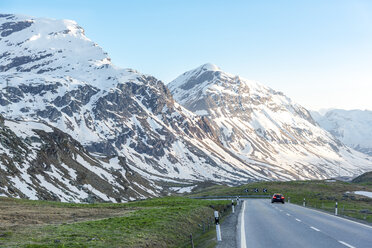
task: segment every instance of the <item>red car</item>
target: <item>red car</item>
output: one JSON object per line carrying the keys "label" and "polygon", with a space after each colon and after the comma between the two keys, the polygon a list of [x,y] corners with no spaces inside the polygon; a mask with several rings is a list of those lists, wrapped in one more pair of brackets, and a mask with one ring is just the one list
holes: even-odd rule
{"label": "red car", "polygon": [[285,203],[285,199],[283,195],[278,193],[275,193],[272,198],[271,203],[278,202],[282,202],[283,205]]}

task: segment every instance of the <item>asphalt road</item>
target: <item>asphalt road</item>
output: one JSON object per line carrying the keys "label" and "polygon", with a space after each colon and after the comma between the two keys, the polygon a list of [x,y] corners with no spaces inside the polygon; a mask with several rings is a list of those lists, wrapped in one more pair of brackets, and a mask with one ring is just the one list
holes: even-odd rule
{"label": "asphalt road", "polygon": [[360,248],[372,248],[372,227],[335,216],[296,205],[292,204],[271,203],[269,199],[249,199],[244,201],[240,214],[238,222],[237,242],[239,247],[244,248],[278,247],[295,248],[303,247],[340,248],[351,247]]}

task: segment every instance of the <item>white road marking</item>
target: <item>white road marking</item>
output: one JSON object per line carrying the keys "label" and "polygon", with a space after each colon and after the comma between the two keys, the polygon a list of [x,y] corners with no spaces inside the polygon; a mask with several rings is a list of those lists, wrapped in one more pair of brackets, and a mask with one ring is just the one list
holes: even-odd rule
{"label": "white road marking", "polygon": [[281,212],[284,210],[279,210]]}
{"label": "white road marking", "polygon": [[296,218],[296,221],[301,222],[301,220]]}
{"label": "white road marking", "polygon": [[241,224],[241,248],[246,248],[246,244],[245,229],[245,223],[244,219],[245,211],[245,201],[243,201],[242,211]]}
{"label": "white road marking", "polygon": [[357,248],[347,243],[342,241],[337,241],[340,243],[350,248]]}
{"label": "white road marking", "polygon": [[[372,229],[372,226],[361,223],[355,221],[340,217],[341,216],[335,216],[334,214],[328,213],[323,212],[318,210],[307,208],[308,210],[323,214],[329,216],[333,216],[331,217],[337,218],[341,220],[347,221],[352,223],[360,225],[365,227],[370,228]],[[294,205],[296,204],[291,204]],[[299,206],[298,204],[297,206]]]}
{"label": "white road marking", "polygon": [[309,227],[314,230],[319,232],[320,230],[312,226]]}
{"label": "white road marking", "polygon": [[290,216],[292,216],[288,213],[285,215]]}

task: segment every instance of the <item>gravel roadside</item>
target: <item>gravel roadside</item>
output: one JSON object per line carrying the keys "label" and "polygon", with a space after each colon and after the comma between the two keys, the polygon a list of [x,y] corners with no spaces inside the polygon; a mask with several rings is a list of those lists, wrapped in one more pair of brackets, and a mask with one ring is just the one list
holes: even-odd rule
{"label": "gravel roadside", "polygon": [[237,248],[237,237],[238,219],[241,207],[242,200],[235,208],[235,213],[231,213],[228,217],[227,216],[223,223],[221,223],[221,229],[222,241],[217,244],[216,248]]}

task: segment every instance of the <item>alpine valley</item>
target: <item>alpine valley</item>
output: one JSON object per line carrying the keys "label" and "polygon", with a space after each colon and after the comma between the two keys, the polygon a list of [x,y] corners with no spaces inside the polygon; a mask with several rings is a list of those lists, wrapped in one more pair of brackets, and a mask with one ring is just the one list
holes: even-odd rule
{"label": "alpine valley", "polygon": [[0,167],[0,192],[2,196],[75,202],[88,202],[103,201],[120,202],[189,191],[198,185],[212,183],[235,185],[258,180],[320,179],[338,176],[355,176],[372,169],[372,158],[346,146],[329,133],[317,125],[308,111],[281,93],[259,84],[224,72],[214,65],[206,64],[183,74],[168,85],[149,75],[142,74],[134,70],[117,68],[101,48],[85,36],[84,31],[75,21],[37,18],[3,13],[0,17]]}

